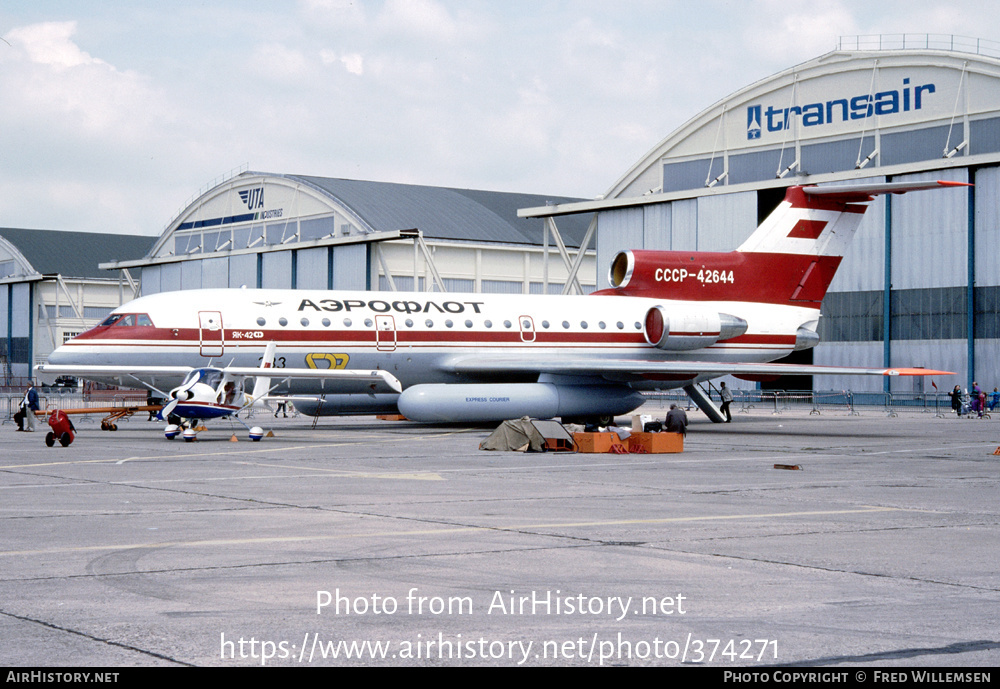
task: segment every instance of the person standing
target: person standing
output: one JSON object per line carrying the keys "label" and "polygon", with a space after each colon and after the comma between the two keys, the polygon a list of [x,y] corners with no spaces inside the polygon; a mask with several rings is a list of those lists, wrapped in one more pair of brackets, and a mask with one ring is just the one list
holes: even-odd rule
{"label": "person standing", "polygon": [[35,412],[39,410],[38,394],[33,385],[33,383],[29,383],[25,396],[22,402],[22,406],[25,412],[25,431],[30,432],[35,432],[36,418]]}
{"label": "person standing", "polygon": [[962,403],[962,392],[959,385],[955,385],[954,389],[949,393],[948,393],[951,398],[951,404],[953,409],[959,417],[961,417]]}
{"label": "person standing", "polygon": [[731,422],[732,419],[730,411],[730,406],[733,400],[733,396],[730,389],[727,387],[725,382],[722,382],[720,386],[720,398],[722,402],[721,411],[726,416],[726,423]]}

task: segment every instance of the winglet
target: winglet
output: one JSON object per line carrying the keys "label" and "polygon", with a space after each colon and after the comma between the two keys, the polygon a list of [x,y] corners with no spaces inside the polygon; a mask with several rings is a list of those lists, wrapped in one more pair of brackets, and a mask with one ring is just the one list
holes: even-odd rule
{"label": "winglet", "polygon": [[945,375],[955,375],[955,372],[942,371],[929,369],[918,367],[912,367],[908,368],[898,368],[886,369],[882,374],[888,376],[922,376]]}
{"label": "winglet", "polygon": [[387,371],[381,370],[374,370],[370,372],[373,377],[381,378],[386,385],[396,392],[402,392],[402,384],[395,376]]}

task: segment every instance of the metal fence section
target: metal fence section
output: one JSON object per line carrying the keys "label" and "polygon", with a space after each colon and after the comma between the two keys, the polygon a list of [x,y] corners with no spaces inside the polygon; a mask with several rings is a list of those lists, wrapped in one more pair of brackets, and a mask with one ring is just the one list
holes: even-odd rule
{"label": "metal fence section", "polygon": [[1000,57],[1000,42],[973,37],[946,34],[918,33],[903,33],[901,34],[879,34],[840,36],[838,42],[838,50],[845,51],[921,50],[939,50],[953,52],[963,52],[993,57]]}
{"label": "metal fence section", "polygon": [[[39,409],[43,411],[52,411],[56,409],[70,410],[94,408],[123,408],[146,405],[147,396],[145,392],[124,390],[100,391],[100,395],[84,394],[77,389],[65,392],[47,391],[39,391]],[[13,422],[13,417],[21,405],[24,398],[24,392],[17,393],[0,393],[0,426]],[[97,417],[105,417],[107,412],[96,412],[76,417],[85,422],[94,421]]]}
{"label": "metal fence section", "polygon": [[[898,393],[883,392],[754,390],[731,389],[734,399],[732,408],[736,414],[765,413],[776,415],[787,413],[806,413],[810,415],[839,414],[854,416],[880,414],[890,418],[901,412],[918,412],[941,418],[954,415],[950,396],[946,393]],[[142,406],[146,404],[146,393],[141,391],[104,391],[96,397],[78,392],[39,392],[39,407],[43,410]],[[682,389],[664,391],[642,392],[647,401],[665,406],[673,402],[690,411],[698,409]],[[24,392],[12,393],[0,393],[0,426],[13,422],[13,417],[24,399]],[[1000,409],[1000,398],[991,407],[991,395],[987,395],[987,404],[981,416],[966,397],[961,417],[990,419],[990,412]],[[277,411],[276,400],[270,400],[268,406],[240,411],[240,417],[247,419],[272,416]],[[107,414],[100,412],[84,416],[82,420],[89,421]],[[713,388],[708,391],[716,404],[720,403],[717,390]],[[292,404],[288,404],[287,413],[291,416],[299,413]]]}
{"label": "metal fence section", "polygon": [[[941,418],[954,415],[949,395],[943,392],[929,393],[882,392],[826,391],[747,390],[731,389],[734,398],[732,409],[737,413],[767,413],[778,415],[788,412],[806,413],[810,415],[839,414],[854,416],[880,414],[890,418],[897,416],[900,412],[918,412]],[[647,400],[666,405],[672,402],[690,410],[695,408],[686,394],[681,389],[642,393]],[[990,397],[987,395],[987,405],[981,417],[975,409],[961,415],[970,418],[990,418]],[[710,393],[715,404],[720,404],[717,392],[713,389]],[[993,406],[1000,408],[1000,403]]]}

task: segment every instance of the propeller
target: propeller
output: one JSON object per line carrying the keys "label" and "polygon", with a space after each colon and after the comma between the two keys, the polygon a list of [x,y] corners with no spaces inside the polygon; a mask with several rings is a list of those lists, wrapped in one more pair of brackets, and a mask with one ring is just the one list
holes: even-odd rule
{"label": "propeller", "polygon": [[161,408],[160,413],[161,420],[167,420],[172,413],[174,409],[180,401],[177,397],[172,398],[166,405]]}
{"label": "propeller", "polygon": [[194,396],[188,386],[183,386],[173,389],[168,396],[171,400],[161,408],[160,413],[161,420],[167,420],[180,401],[189,400]]}

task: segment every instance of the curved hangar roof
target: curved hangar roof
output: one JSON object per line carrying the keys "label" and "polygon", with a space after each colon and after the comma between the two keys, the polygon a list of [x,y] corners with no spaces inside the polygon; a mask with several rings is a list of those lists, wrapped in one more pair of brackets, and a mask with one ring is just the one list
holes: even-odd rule
{"label": "curved hangar roof", "polygon": [[960,47],[947,50],[909,49],[861,51],[837,50],[779,73],[741,89],[696,116],[659,143],[608,190],[607,199],[699,189],[727,185],[858,170],[856,175],[897,174],[927,167],[961,166],[998,159],[1000,151],[1000,60],[975,53],[979,44],[971,42],[967,53]]}
{"label": "curved hangar roof", "polygon": [[98,267],[111,254],[118,260],[136,259],[143,256],[153,242],[153,237],[69,231],[5,228],[0,228],[0,279],[28,277],[56,274],[73,278],[93,278],[112,279],[112,275]]}
{"label": "curved hangar roof", "polygon": [[[513,244],[541,244],[543,228],[541,219],[516,217],[519,208],[575,201],[579,199],[306,176],[246,172],[215,187],[196,199],[172,222],[151,251],[151,258],[251,249],[416,228],[431,239]],[[566,244],[577,247],[587,231],[589,217],[578,217],[559,226]]]}

